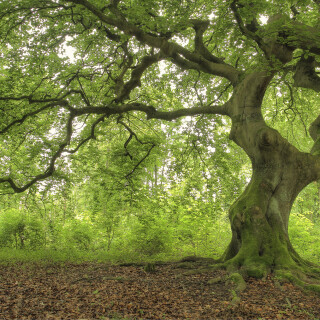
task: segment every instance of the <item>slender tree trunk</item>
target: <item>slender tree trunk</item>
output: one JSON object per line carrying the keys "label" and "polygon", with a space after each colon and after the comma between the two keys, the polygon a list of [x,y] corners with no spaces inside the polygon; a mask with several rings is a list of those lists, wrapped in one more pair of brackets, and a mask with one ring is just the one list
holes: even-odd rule
{"label": "slender tree trunk", "polygon": [[154,184],[155,194],[157,193],[158,183],[158,167],[156,164],[154,167]]}
{"label": "slender tree trunk", "polygon": [[291,245],[288,234],[288,226],[290,211],[294,201],[301,190],[311,182],[317,180],[319,168],[315,157],[309,154],[300,152],[286,140],[275,130],[266,125],[261,114],[261,105],[265,87],[270,79],[266,75],[257,74],[247,76],[235,91],[231,110],[232,118],[232,128],[230,136],[239,146],[243,148],[251,159],[253,172],[251,180],[245,191],[235,202],[231,207],[229,215],[232,232],[232,240],[222,258],[227,266],[245,269],[249,276],[261,277],[274,270],[281,269],[296,269],[305,264]]}

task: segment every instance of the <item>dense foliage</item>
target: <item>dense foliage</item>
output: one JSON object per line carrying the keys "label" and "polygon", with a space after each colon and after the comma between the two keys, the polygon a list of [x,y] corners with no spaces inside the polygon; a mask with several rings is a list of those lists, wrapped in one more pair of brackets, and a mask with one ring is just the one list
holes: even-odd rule
{"label": "dense foliage", "polygon": [[[23,194],[2,196],[0,223],[0,256],[2,260],[18,259],[24,261],[43,259],[68,260],[81,260],[136,261],[177,259],[189,255],[197,255],[219,257],[228,245],[231,236],[227,214],[228,207],[244,188],[250,176],[250,168],[245,156],[236,149],[230,149],[230,157],[226,163],[216,149],[214,160],[212,152],[198,151],[188,140],[191,134],[187,131],[185,135],[179,135],[180,140],[172,139],[163,146],[167,151],[157,155],[157,168],[152,160],[143,168],[133,184],[119,189],[117,193],[110,192],[124,175],[122,165],[117,158],[108,162],[114,171],[113,176],[103,168],[106,159],[102,158],[100,167],[96,166],[91,170],[86,166],[80,170],[78,161],[74,181],[63,185],[58,190],[50,189],[40,192],[32,188]],[[319,241],[320,231],[318,184],[309,187],[296,201],[291,219],[289,232],[294,246],[303,256],[316,262],[320,261]],[[220,148],[227,137],[222,134],[219,143]],[[167,154],[169,149],[172,153],[169,164]],[[81,171],[85,176],[78,176]],[[183,136],[186,140],[181,144]]]}

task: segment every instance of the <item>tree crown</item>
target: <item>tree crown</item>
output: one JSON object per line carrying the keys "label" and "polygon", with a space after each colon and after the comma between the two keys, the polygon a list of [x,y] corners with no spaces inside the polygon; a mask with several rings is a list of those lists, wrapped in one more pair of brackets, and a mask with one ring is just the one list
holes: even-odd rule
{"label": "tree crown", "polygon": [[[277,119],[281,130],[286,117],[301,119],[304,130],[317,116],[317,112],[305,100],[317,102],[313,94],[320,91],[319,65],[320,61],[319,0],[277,2],[273,1],[198,1],[178,0],[171,1],[85,0],[10,0],[0,4],[1,62],[0,68],[1,168],[0,181],[3,192],[21,192],[40,181],[53,176],[60,177],[68,170],[68,156],[76,153],[90,141],[112,135],[118,130],[125,132],[124,146],[130,159],[129,144],[135,143],[145,150],[133,167],[133,171],[151,154],[159,141],[150,134],[144,138],[137,128],[139,122],[147,120],[155,127],[159,126],[158,120],[170,121],[186,116],[206,115],[222,127],[229,122],[218,119],[221,115],[230,117],[233,122],[241,116],[240,110],[234,107],[236,95],[244,84],[262,77],[266,79],[252,94],[261,97],[255,103],[258,110],[251,113],[252,117],[263,117],[272,125]],[[316,143],[318,136],[318,123],[317,119],[310,128],[311,137]],[[267,97],[261,114],[261,104],[266,91]],[[313,154],[318,151],[314,145]]]}

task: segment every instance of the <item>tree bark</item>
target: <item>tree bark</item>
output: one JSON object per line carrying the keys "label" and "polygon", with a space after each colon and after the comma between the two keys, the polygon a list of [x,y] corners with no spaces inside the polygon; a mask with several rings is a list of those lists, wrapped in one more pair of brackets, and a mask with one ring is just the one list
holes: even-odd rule
{"label": "tree bark", "polygon": [[251,160],[253,174],[250,182],[242,195],[235,202],[230,209],[229,216],[232,232],[232,240],[222,258],[227,267],[244,268],[249,276],[262,277],[272,271],[279,269],[299,269],[306,264],[294,250],[290,242],[288,232],[289,215],[294,201],[301,190],[310,183],[319,179],[319,165],[318,158],[307,153],[302,153],[293,146],[275,130],[267,126],[263,119],[261,112],[261,105],[265,89],[271,79],[267,74],[255,73],[248,76],[236,87],[229,112],[232,118],[232,126],[230,137],[247,153]]}

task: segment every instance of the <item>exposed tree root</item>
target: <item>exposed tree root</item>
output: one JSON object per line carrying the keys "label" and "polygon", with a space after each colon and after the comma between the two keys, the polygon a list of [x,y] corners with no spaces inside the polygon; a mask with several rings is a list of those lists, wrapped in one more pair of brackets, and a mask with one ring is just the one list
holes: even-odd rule
{"label": "exposed tree root", "polygon": [[289,282],[305,290],[309,290],[315,292],[320,295],[320,266],[301,258],[294,250],[290,250],[287,258],[282,257],[274,260],[273,263],[267,263],[261,259],[254,260],[249,258],[244,260],[238,255],[230,259],[223,262],[218,262],[214,259],[198,257],[187,257],[179,261],[182,263],[189,263],[188,268],[186,265],[185,269],[192,269],[186,272],[187,274],[191,274],[210,272],[217,269],[222,269],[227,271],[230,274],[222,279],[213,279],[211,280],[220,282],[231,281],[235,283],[235,290],[237,293],[242,291],[245,287],[245,280],[249,277],[258,278],[264,278],[269,274],[273,275],[281,282]]}
{"label": "exposed tree root", "polygon": [[254,262],[247,260],[240,262],[237,256],[233,258],[217,265],[221,268],[226,270],[231,273],[238,272],[246,279],[247,277],[264,278],[269,274],[273,275],[281,281],[289,282],[306,290],[310,290],[319,294],[320,296],[320,267],[312,263],[301,258],[295,253],[292,257],[292,259],[287,260],[287,264],[283,262],[284,260],[280,259],[283,263],[272,264],[272,265],[264,263],[258,260]]}

